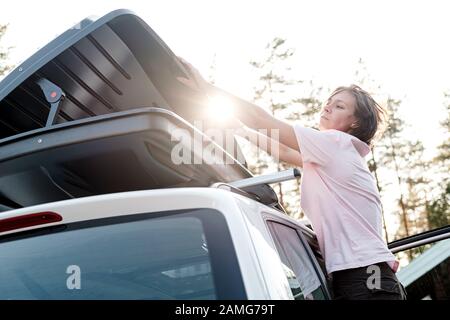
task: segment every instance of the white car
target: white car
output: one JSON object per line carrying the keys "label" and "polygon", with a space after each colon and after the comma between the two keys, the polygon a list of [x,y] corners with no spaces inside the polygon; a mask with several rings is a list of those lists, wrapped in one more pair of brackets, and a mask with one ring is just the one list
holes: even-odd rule
{"label": "white car", "polygon": [[[96,20],[86,19],[51,42],[10,73],[0,84],[0,299],[332,299],[331,288],[314,232],[306,225],[287,216],[269,184],[299,177],[298,169],[264,177],[252,177],[244,161],[236,161],[242,154],[238,145],[224,145],[213,141],[191,123],[202,118],[201,96],[179,83],[175,77],[188,75],[170,50],[145,22],[129,11],[118,10]],[[422,238],[393,243],[393,250],[398,251],[450,237],[448,228]],[[177,147],[190,162],[175,163],[173,150]],[[205,164],[203,150],[210,148],[221,151],[210,155],[214,161]],[[173,132],[184,132],[190,139],[175,139]]]}
{"label": "white car", "polygon": [[175,188],[110,194],[49,203],[6,212],[1,215],[0,226],[1,233],[0,252],[2,263],[0,299],[257,299],[330,298],[325,278],[317,257],[321,262],[320,254],[311,250],[316,246],[313,233],[306,227],[276,210],[236,193],[216,188]]}

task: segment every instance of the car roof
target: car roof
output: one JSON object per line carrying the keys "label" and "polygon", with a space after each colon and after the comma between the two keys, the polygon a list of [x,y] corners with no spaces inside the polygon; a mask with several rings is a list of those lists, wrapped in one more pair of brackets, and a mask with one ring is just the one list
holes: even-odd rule
{"label": "car roof", "polygon": [[[0,235],[13,233],[50,226],[90,220],[143,213],[196,209],[201,208],[210,208],[220,211],[229,219],[235,219],[236,214],[237,216],[245,213],[237,208],[236,202],[254,209],[255,204],[259,206],[263,212],[278,217],[307,229],[303,223],[279,212],[275,209],[257,202],[241,195],[225,190],[215,188],[193,187],[191,188],[176,188],[134,191],[106,194],[41,204],[4,212],[0,212],[0,222],[6,219],[17,218],[39,213],[55,213],[61,216],[63,220],[44,225],[37,225],[30,227],[22,228],[12,231],[0,232]],[[245,201],[237,201],[240,199]]]}

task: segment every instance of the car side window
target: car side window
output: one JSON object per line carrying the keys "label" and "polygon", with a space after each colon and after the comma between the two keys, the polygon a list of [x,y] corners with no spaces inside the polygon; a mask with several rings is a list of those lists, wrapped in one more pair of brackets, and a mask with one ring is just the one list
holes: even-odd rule
{"label": "car side window", "polygon": [[306,232],[302,231],[302,234],[313,254],[320,268],[324,278],[324,280],[329,288],[332,286],[332,280],[330,276],[327,272],[324,259],[321,252],[318,244],[317,239],[310,234]]}
{"label": "car side window", "polygon": [[299,237],[295,229],[280,223],[269,221],[268,225],[284,268],[286,275],[294,297],[296,300],[307,299],[315,300],[325,299],[324,291],[321,286],[321,283],[312,262]]}

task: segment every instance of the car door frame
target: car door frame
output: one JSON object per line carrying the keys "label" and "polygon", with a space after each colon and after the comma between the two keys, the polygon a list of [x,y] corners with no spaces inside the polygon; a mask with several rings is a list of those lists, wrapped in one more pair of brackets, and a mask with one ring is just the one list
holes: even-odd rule
{"label": "car door frame", "polygon": [[414,235],[393,241],[388,243],[388,247],[393,254],[415,248],[420,246],[450,238],[450,225],[446,226],[424,232]]}

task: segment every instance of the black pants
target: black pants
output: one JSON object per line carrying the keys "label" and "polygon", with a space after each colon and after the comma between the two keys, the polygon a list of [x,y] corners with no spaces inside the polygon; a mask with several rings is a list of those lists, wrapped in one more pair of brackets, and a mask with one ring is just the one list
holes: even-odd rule
{"label": "black pants", "polygon": [[335,300],[406,300],[406,292],[404,288],[397,278],[395,274],[386,262],[353,269],[351,269],[337,271],[332,273],[333,295]]}

